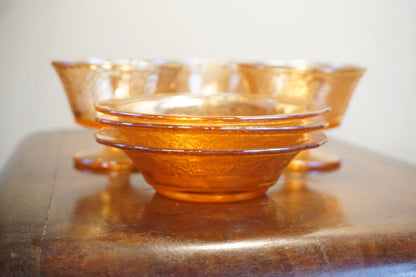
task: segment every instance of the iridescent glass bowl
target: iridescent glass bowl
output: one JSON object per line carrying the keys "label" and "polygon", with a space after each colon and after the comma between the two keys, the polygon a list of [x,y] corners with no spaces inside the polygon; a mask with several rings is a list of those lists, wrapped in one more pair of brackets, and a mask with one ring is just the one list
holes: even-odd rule
{"label": "iridescent glass bowl", "polygon": [[[160,93],[170,93],[174,94],[186,92],[192,94],[208,94],[220,92],[246,92],[245,84],[242,80],[237,67],[235,63],[227,61],[209,61],[197,59],[189,59],[177,61],[157,60],[119,60],[91,59],[89,60],[72,62],[60,61],[52,62],[61,80],[73,112],[76,122],[86,127],[99,128],[103,126],[94,120],[94,103],[106,99],[121,99],[141,95],[152,95]],[[86,150],[76,153],[74,159],[75,166],[80,169],[84,169],[96,171],[105,170],[134,169],[131,161],[123,152],[115,148],[105,147],[95,150]]]}
{"label": "iridescent glass bowl", "polygon": [[[139,60],[115,60],[91,59],[89,60],[72,62],[62,61],[54,61],[52,64],[56,70],[60,78],[70,104],[76,122],[81,125],[91,128],[102,128],[101,124],[95,121],[94,116],[95,112],[94,105],[96,101],[107,99],[119,99],[144,94],[150,94],[158,90],[163,91],[169,91],[168,85],[172,85],[172,80],[178,72],[178,67],[173,64],[171,66],[167,65],[162,68],[157,67],[165,62],[156,60],[151,61]],[[106,147],[101,146],[97,149],[88,149],[77,152],[74,156],[74,163],[77,168],[82,170],[101,171],[126,170],[131,170],[135,169],[131,161],[123,152],[116,148]]]}
{"label": "iridescent glass bowl", "polygon": [[97,111],[96,119],[99,123],[116,128],[124,138],[127,138],[130,144],[148,148],[221,150],[238,149],[256,149],[260,146],[265,148],[293,147],[303,140],[306,134],[315,131],[320,130],[327,126],[327,122],[321,116],[330,109],[318,104],[314,105],[309,101],[306,106],[276,99],[262,97],[255,95],[246,95],[230,93],[222,93],[208,96],[199,96],[185,95],[144,97],[122,100],[113,100],[101,102],[96,105]]}
{"label": "iridescent glass bowl", "polygon": [[[302,150],[318,147],[326,141],[326,137],[321,131],[327,124],[320,116],[328,109],[322,106],[311,109],[299,104],[304,109],[285,109],[286,103],[276,99],[250,95],[223,93],[207,96],[179,95],[154,97],[150,100],[145,97],[115,101],[110,100],[98,103],[97,108],[101,113],[97,113],[97,120],[108,127],[100,130],[97,135],[97,142],[122,149],[132,158],[136,167],[143,175],[146,181],[160,194],[167,197],[181,200],[201,202],[229,202],[250,199],[261,195],[276,182],[282,171],[295,156]],[[154,118],[157,122],[153,124],[149,118]]]}
{"label": "iridescent glass bowl", "polygon": [[159,93],[148,96],[144,96],[127,99],[112,99],[95,104],[95,108],[100,113],[116,116],[120,121],[132,123],[171,124],[179,124],[183,125],[219,127],[224,126],[287,126],[291,125],[296,126],[309,121],[302,121],[306,119],[321,120],[320,116],[331,110],[324,105],[312,100],[306,101],[281,97],[277,98],[266,95],[257,95],[244,93],[228,92],[204,94],[184,93],[179,92],[173,95]]}
{"label": "iridescent glass bowl", "polygon": [[[331,111],[324,115],[325,118],[329,123],[328,129],[336,127],[340,125],[348,106],[349,101],[356,86],[365,71],[362,67],[347,65],[337,65],[322,63],[310,63],[301,61],[287,62],[264,62],[239,64],[240,73],[241,73],[250,93],[268,95],[271,97],[288,97],[305,101],[317,101],[331,108]],[[340,167],[340,158],[321,152],[302,151],[290,164],[287,168],[295,170],[331,170]]]}

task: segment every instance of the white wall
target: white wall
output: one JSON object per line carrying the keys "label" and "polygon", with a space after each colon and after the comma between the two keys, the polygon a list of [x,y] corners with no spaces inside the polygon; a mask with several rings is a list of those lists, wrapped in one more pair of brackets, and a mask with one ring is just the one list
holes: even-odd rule
{"label": "white wall", "polygon": [[290,59],[299,58],[307,60],[354,63],[366,66],[368,70],[355,93],[342,126],[329,133],[334,136],[416,164],[415,122],[416,84],[416,1],[407,0],[285,1],[241,1],[214,0],[206,1],[184,0],[171,1],[151,0],[114,1],[92,0],[0,0],[0,169],[23,137],[40,130],[75,127],[64,92],[49,61],[56,59],[79,59],[93,56],[100,57],[180,58],[187,57],[254,59]]}

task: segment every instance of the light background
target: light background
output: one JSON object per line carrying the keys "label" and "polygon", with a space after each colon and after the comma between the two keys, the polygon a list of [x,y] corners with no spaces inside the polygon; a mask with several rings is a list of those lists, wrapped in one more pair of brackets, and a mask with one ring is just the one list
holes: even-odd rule
{"label": "light background", "polygon": [[153,0],[115,1],[93,0],[0,0],[0,169],[4,165],[13,151],[24,137],[37,131],[79,127],[75,124],[61,84],[49,61],[56,59],[80,59],[89,57],[124,58],[183,58],[187,57],[253,59],[302,59],[314,61],[344,62],[362,65],[368,68],[353,97],[343,123],[340,127],[329,132],[330,136],[339,138],[389,155],[416,164],[415,120],[416,86],[416,0],[375,0],[269,1],[185,0],[169,1]]}

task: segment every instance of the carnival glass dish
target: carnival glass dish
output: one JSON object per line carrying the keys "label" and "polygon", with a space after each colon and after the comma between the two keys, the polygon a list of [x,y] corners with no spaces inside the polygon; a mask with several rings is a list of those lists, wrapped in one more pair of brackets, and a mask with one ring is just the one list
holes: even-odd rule
{"label": "carnival glass dish", "polygon": [[[271,97],[288,97],[308,101],[312,100],[323,104],[332,110],[324,115],[329,123],[328,128],[333,128],[340,125],[348,105],[349,101],[354,90],[365,71],[365,69],[361,67],[349,65],[338,65],[322,63],[310,63],[302,61],[286,62],[277,62],[270,61],[264,62],[239,64],[239,69],[244,79],[247,83],[248,89],[250,93],[268,95]],[[289,169],[300,170],[330,170],[339,167],[341,161],[337,157],[326,154],[312,153],[309,151],[302,151],[297,158],[290,163]]]}
{"label": "carnival glass dish", "polygon": [[329,124],[319,116],[301,119],[283,120],[271,122],[263,122],[263,125],[253,124],[238,125],[232,126],[210,124],[204,121],[204,125],[181,125],[169,124],[165,119],[164,124],[153,124],[146,122],[142,123],[138,120],[134,122],[127,122],[124,117],[113,116],[106,114],[98,113],[96,119],[104,126],[110,126],[116,128],[124,138],[128,139],[130,143],[137,144],[147,147],[185,149],[221,149],[225,150],[230,149],[256,149],[261,145],[268,148],[283,147],[289,147],[294,145],[303,138],[305,134],[323,129]]}
{"label": "carnival glass dish", "polygon": [[273,125],[282,123],[287,124],[290,120],[308,118],[318,116],[330,111],[330,108],[314,101],[303,101],[298,99],[269,97],[264,95],[257,95],[238,93],[230,93],[225,92],[206,95],[194,95],[186,93],[177,93],[176,95],[162,94],[156,94],[150,97],[143,96],[129,99],[103,101],[96,104],[96,110],[99,112],[123,118],[123,121],[128,122],[160,124],[175,124],[199,126],[233,126],[237,125],[250,126],[256,126]]}
{"label": "carnival glass dish", "polygon": [[123,149],[132,159],[135,165],[150,185],[154,187],[158,193],[168,197],[182,200],[202,202],[227,202],[244,200],[259,196],[275,183],[283,170],[289,162],[299,151],[319,146],[325,142],[325,135],[320,131],[328,124],[321,116],[328,109],[317,106],[313,109],[300,100],[298,105],[279,98],[269,98],[259,95],[221,93],[208,95],[156,95],[151,98],[145,96],[122,100],[108,100],[95,104],[98,109],[97,121],[107,127],[100,130],[96,137],[99,143]]}
{"label": "carnival glass dish", "polygon": [[[64,61],[54,61],[52,64],[59,76],[68,98],[76,122],[81,125],[91,128],[98,128],[103,127],[94,118],[95,110],[94,105],[96,101],[107,99],[119,99],[147,93],[152,93],[154,89],[159,89],[165,92],[166,84],[170,85],[172,83],[171,78],[173,78],[177,72],[177,67],[173,66],[167,66],[162,69],[157,67],[164,62],[162,61],[128,60],[120,60],[88,59],[90,60],[72,62]],[[105,147],[101,147],[97,149],[88,149],[77,152],[74,156],[74,163],[77,168],[84,170],[98,171],[131,170],[135,169],[131,161],[123,152],[116,148]],[[159,80],[155,80],[154,76],[160,76]]]}
{"label": "carnival glass dish", "polygon": [[121,136],[133,144],[139,144],[144,147],[157,148],[180,149],[195,149],[216,150],[239,149],[257,149],[261,144],[261,147],[273,148],[280,147],[290,147],[294,146],[305,137],[305,134],[322,129],[327,125],[325,121],[321,121],[316,124],[308,126],[278,127],[271,126],[257,127],[212,127],[169,125],[159,125],[118,122],[116,118],[109,119],[108,116],[100,116],[96,119],[104,125],[112,126],[119,131]]}
{"label": "carnival glass dish", "polygon": [[117,101],[113,100],[97,103],[97,108],[100,112],[96,116],[97,121],[104,125],[108,125],[117,129],[124,138],[131,144],[149,148],[222,150],[235,149],[248,149],[290,147],[297,146],[307,133],[323,129],[328,123],[320,116],[328,109],[319,107],[313,109],[309,106],[297,105],[277,99],[261,98],[257,96],[252,96],[220,94],[207,97],[183,95],[147,98],[141,97]]}
{"label": "carnival glass dish", "polygon": [[325,135],[321,132],[309,133],[293,147],[269,148],[262,148],[260,144],[258,149],[239,149],[217,150],[193,149],[172,149],[143,147],[130,142],[121,135],[119,131],[113,128],[103,128],[97,134],[97,141],[106,145],[123,149],[133,161],[138,170],[142,173],[146,181],[160,194],[167,197],[182,200],[198,202],[229,202],[246,200],[260,196],[277,181],[283,170],[294,157],[302,150],[318,147],[326,141]]}
{"label": "carnival glass dish", "polygon": [[[95,121],[94,116],[95,112],[94,103],[105,99],[121,99],[141,95],[153,95],[159,93],[169,93],[173,94],[185,92],[192,94],[209,94],[219,92],[246,92],[244,83],[240,75],[236,64],[228,61],[220,61],[193,59],[187,59],[178,61],[156,60],[138,60],[134,59],[126,60],[111,60],[94,58],[88,60],[71,62],[67,61],[56,61],[52,63],[60,78],[67,95],[76,122],[86,127],[101,128],[100,124]],[[96,171],[105,170],[134,169],[130,160],[120,149],[106,147],[95,150],[85,150],[75,154],[74,160],[76,168]]]}

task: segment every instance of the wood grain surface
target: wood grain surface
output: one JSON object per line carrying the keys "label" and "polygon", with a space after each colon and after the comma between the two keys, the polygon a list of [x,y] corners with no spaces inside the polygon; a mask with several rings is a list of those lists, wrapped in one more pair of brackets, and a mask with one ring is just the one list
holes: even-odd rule
{"label": "wood grain surface", "polygon": [[73,166],[71,156],[75,151],[89,146],[97,147],[92,133],[87,131],[56,131],[35,134],[23,141],[0,176],[0,267],[2,276],[269,276],[416,276],[416,167],[343,142],[332,140],[322,149],[342,157],[342,167],[333,172],[306,174],[288,172],[262,197],[244,202],[224,204],[197,204],[167,199],[154,193],[153,189],[137,173],[130,176],[122,173],[107,175],[78,171]]}

